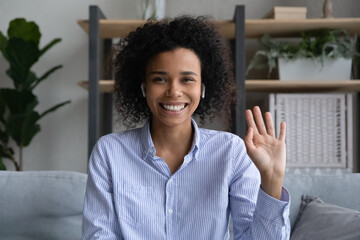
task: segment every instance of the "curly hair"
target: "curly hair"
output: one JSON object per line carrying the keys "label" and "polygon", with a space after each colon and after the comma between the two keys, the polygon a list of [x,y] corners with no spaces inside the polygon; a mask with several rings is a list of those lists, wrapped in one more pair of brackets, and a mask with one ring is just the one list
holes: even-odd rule
{"label": "curly hair", "polygon": [[151,116],[151,111],[147,105],[146,100],[142,95],[140,85],[145,79],[145,70],[149,60],[153,57],[160,53],[173,50],[177,48],[185,48],[191,50],[200,58],[202,82],[206,87],[206,98],[201,100],[194,114],[200,118],[201,123],[205,123],[208,118],[211,122],[216,115],[225,110],[228,116],[230,116],[230,104],[233,100],[234,85],[233,66],[229,47],[215,27],[213,23],[208,18],[202,17],[181,16],[171,20],[167,19],[158,21],[154,20],[148,20],[146,24],[132,32],[126,37],[121,39],[114,49],[115,51],[114,67],[115,73],[115,109],[123,116],[123,122],[125,126],[134,126]]}

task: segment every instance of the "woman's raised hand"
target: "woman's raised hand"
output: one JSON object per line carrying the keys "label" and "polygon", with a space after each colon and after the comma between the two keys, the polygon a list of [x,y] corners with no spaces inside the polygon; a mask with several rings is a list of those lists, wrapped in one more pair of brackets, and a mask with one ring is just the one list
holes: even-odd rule
{"label": "woman's raised hand", "polygon": [[257,105],[253,110],[246,110],[246,118],[249,129],[244,139],[248,154],[258,169],[261,175],[261,187],[267,194],[275,198],[280,199],[283,179],[285,171],[286,159],[286,149],[285,142],[286,126],[285,122],[281,122],[279,138],[276,138],[274,126],[270,112],[265,112],[265,117],[266,125],[264,122],[260,109]]}

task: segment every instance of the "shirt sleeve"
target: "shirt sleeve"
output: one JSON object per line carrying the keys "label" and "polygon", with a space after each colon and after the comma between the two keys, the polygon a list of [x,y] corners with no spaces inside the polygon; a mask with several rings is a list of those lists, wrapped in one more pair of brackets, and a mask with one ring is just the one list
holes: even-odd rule
{"label": "shirt sleeve", "polygon": [[89,161],[89,170],[84,205],[83,217],[82,236],[82,240],[104,239],[109,240],[119,240],[123,239],[121,233],[114,205],[112,180],[108,160],[104,156],[99,141],[94,148]]}
{"label": "shirt sleeve", "polygon": [[234,151],[233,168],[233,177],[230,186],[229,196],[231,216],[233,221],[234,237],[235,240],[267,239],[282,240],[289,239],[290,233],[289,208],[290,196],[285,188],[282,189],[281,200],[276,199],[266,194],[260,187],[260,174],[256,167],[248,156],[246,152],[244,143],[241,141]]}

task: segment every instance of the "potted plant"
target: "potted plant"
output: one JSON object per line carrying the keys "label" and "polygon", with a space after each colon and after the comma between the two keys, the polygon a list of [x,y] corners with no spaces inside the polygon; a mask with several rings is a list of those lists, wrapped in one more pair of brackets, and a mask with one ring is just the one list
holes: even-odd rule
{"label": "potted plant", "polygon": [[325,29],[313,31],[303,32],[299,43],[295,43],[275,40],[265,34],[260,40],[261,49],[256,52],[247,69],[247,73],[252,69],[261,69],[268,68],[270,73],[279,63],[279,74],[280,80],[318,80],[322,79],[329,80],[343,80],[350,79],[352,60],[353,57],[358,56],[355,46],[356,38],[350,36],[346,30],[334,30]]}
{"label": "potted plant", "polygon": [[[22,170],[23,154],[22,156],[23,147],[28,146],[33,138],[40,130],[39,120],[49,113],[70,102],[66,101],[56,105],[39,114],[35,109],[38,104],[38,99],[33,90],[50,75],[63,66],[59,65],[55,66],[39,77],[30,68],[38,61],[40,57],[56,44],[62,39],[56,38],[40,50],[39,45],[41,34],[38,27],[34,22],[28,22],[24,19],[20,18],[10,22],[8,30],[8,38],[0,30],[0,50],[4,58],[9,64],[10,68],[6,72],[14,84],[14,88],[0,88],[0,170],[7,170],[3,161],[5,159],[12,161],[17,171]],[[14,151],[12,146],[15,142],[19,149],[19,160],[15,160]]]}

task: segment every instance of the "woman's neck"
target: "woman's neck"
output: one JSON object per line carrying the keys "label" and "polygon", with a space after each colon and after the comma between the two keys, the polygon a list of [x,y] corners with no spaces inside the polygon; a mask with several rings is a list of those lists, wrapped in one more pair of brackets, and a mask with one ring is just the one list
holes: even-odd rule
{"label": "woman's neck", "polygon": [[171,152],[179,157],[183,157],[190,151],[192,144],[194,132],[191,121],[180,125],[174,126],[167,126],[152,120],[151,125],[151,136],[157,153],[162,153]]}

